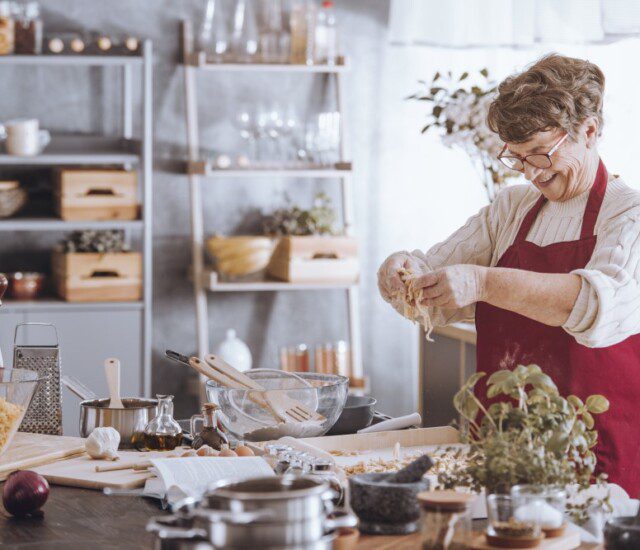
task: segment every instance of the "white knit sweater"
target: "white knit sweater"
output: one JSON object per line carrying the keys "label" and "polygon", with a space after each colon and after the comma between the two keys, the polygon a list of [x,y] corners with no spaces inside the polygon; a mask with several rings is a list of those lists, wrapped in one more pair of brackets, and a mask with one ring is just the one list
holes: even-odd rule
{"label": "white knit sweater", "polygon": [[[597,243],[591,259],[585,268],[573,271],[582,278],[581,290],[571,314],[563,328],[581,344],[590,347],[603,347],[612,345],[640,332],[640,192],[629,188],[619,177],[609,181],[603,203],[596,224]],[[495,266],[508,247],[512,245],[523,218],[541,194],[531,185],[519,185],[505,188],[490,206],[485,207],[445,241],[436,245],[425,253],[414,250],[413,254],[423,259],[431,269],[450,265],[466,263],[487,266]],[[539,214],[526,240],[541,246],[579,239],[582,220],[588,197],[588,191],[566,202],[547,202]],[[473,321],[475,314],[475,304],[458,310],[433,308],[432,320],[436,327],[464,320]]]}

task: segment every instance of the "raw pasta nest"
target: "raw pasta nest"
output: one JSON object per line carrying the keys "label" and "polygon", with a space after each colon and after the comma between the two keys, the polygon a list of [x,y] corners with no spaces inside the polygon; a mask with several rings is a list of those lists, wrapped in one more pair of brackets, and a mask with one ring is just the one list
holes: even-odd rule
{"label": "raw pasta nest", "polygon": [[403,309],[403,315],[412,321],[418,323],[424,327],[425,333],[427,340],[432,341],[431,336],[433,329],[429,308],[422,303],[423,297],[423,289],[415,286],[415,282],[417,275],[410,269],[402,267],[399,271],[400,278],[404,284],[404,292],[399,292],[392,297],[394,304],[401,304]]}

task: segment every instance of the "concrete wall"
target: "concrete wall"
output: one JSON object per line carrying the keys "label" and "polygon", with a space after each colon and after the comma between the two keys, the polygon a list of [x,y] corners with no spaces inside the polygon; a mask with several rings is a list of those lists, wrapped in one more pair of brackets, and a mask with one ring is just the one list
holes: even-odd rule
{"label": "concrete wall", "polygon": [[[187,179],[173,170],[175,157],[185,157],[185,139],[183,77],[179,64],[179,20],[197,14],[202,2],[159,0],[110,0],[98,3],[76,0],[48,0],[43,8],[48,29],[94,29],[129,33],[153,40],[155,52],[154,74],[155,156],[154,185],[154,282],[153,391],[175,393],[180,417],[195,411],[195,398],[188,396],[188,372],[168,363],[162,356],[167,347],[189,354],[196,350],[193,293],[186,274],[190,262],[188,192]],[[351,0],[338,3],[343,49],[352,59],[353,69],[347,78],[348,139],[355,170],[356,224],[361,243],[363,276],[361,304],[365,372],[371,377],[373,394],[380,399],[380,409],[391,414],[407,413],[415,407],[417,392],[415,385],[416,331],[382,302],[376,291],[375,274],[379,261],[391,251],[380,249],[380,235],[401,223],[399,219],[387,219],[380,199],[382,188],[393,189],[393,178],[380,180],[381,120],[395,117],[384,105],[382,90],[385,60],[388,0]],[[223,295],[210,298],[211,335],[214,345],[231,326],[250,345],[256,366],[269,367],[277,366],[277,349],[284,344],[303,342],[311,344],[347,338],[346,303],[343,292]],[[22,68],[0,79],[0,120],[16,116],[36,116],[51,130],[109,132],[118,131],[118,76],[93,69]],[[201,140],[207,148],[233,153],[240,144],[232,124],[238,103],[258,97],[264,102],[292,100],[301,114],[319,98],[309,75],[293,75],[286,78],[270,75],[199,75]],[[281,206],[287,195],[304,205],[317,190],[325,190],[338,201],[337,183],[299,180],[204,181],[206,232],[237,233],[258,230],[259,213]],[[57,236],[20,235],[0,244],[0,263],[8,269],[36,267],[45,264],[46,252]]]}

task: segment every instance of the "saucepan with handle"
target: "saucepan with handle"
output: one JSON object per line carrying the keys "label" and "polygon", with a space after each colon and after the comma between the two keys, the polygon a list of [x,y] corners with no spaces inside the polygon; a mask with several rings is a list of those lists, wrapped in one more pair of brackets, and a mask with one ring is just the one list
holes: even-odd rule
{"label": "saucepan with handle", "polygon": [[110,384],[111,397],[101,398],[77,380],[68,376],[63,376],[62,383],[82,399],[80,406],[79,424],[81,437],[88,437],[96,427],[112,427],[118,431],[121,437],[119,449],[129,449],[136,448],[135,443],[136,436],[143,431],[147,423],[157,415],[157,400],[139,397],[119,397],[119,375],[113,371],[119,370],[119,363],[114,360],[106,360],[109,366],[106,367],[107,377]]}

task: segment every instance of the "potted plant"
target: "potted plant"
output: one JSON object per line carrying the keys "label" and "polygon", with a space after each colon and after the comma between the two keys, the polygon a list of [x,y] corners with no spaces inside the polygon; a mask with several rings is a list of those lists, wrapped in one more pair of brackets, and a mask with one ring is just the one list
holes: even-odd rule
{"label": "potted plant", "polygon": [[[463,486],[479,492],[483,487],[487,493],[508,493],[513,486],[527,484],[545,486],[577,487],[579,492],[588,489],[592,483],[601,484],[606,476],[595,476],[596,457],[592,450],[597,441],[594,416],[609,410],[608,400],[602,395],[590,395],[584,402],[576,396],[561,397],[551,378],[536,365],[517,367],[513,370],[501,370],[491,375],[487,381],[486,398],[499,400],[486,408],[474,392],[476,384],[486,373],[476,373],[469,378],[454,398],[454,406],[466,423],[462,438],[469,446],[455,451],[455,457],[465,465],[456,471],[440,473],[440,482],[447,488]],[[585,520],[588,508],[596,504],[591,498],[579,504],[568,504],[568,510],[576,521]],[[598,504],[608,508],[608,497]]]}
{"label": "potted plant", "polygon": [[267,267],[268,274],[277,279],[295,283],[350,283],[358,280],[359,270],[357,254],[357,241],[352,237],[338,234],[333,227],[337,216],[329,197],[323,193],[317,193],[310,209],[304,209],[295,205],[277,211],[264,219],[264,233],[278,238],[278,243]]}
{"label": "potted plant", "polygon": [[140,253],[130,251],[125,239],[124,230],[86,230],[74,232],[54,250],[52,257],[52,271],[57,293],[66,301],[77,302],[110,301],[134,301],[142,299],[142,257]]}

